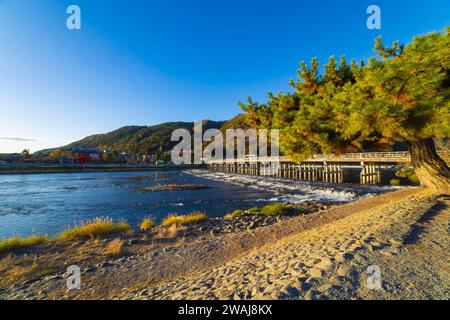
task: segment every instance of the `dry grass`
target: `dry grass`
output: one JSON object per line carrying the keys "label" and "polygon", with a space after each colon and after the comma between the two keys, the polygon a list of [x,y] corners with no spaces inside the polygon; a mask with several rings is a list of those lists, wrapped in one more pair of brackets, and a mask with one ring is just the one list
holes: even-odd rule
{"label": "dry grass", "polygon": [[27,257],[23,258],[14,257],[13,255],[8,255],[0,259],[0,287],[7,287],[13,284],[17,284],[29,279],[30,276],[40,274],[38,273],[44,274],[50,269],[46,264],[42,262],[38,263],[36,258]]}
{"label": "dry grass", "polygon": [[36,236],[32,236],[25,238],[15,237],[3,240],[0,240],[0,254],[6,253],[19,249],[30,247],[36,245],[45,243],[49,242],[49,239],[47,235],[34,235]]}
{"label": "dry grass", "polygon": [[115,223],[111,219],[105,218],[98,218],[91,221],[85,222],[77,226],[68,229],[62,232],[54,238],[50,238],[46,235],[34,235],[26,238],[14,237],[0,241],[0,254],[8,253],[19,249],[28,248],[37,245],[57,241],[67,241],[79,239],[86,239],[90,238],[92,239],[103,235],[127,231],[131,229],[129,225],[125,222]]}
{"label": "dry grass", "polygon": [[19,265],[9,270],[6,275],[9,281],[13,280],[17,280],[26,278],[31,275],[37,272],[40,268],[38,264],[34,262],[32,264],[28,265],[21,266]]}
{"label": "dry grass", "polygon": [[154,235],[154,239],[156,240],[171,239],[177,238],[178,234],[188,229],[184,226],[182,226],[177,224],[173,224],[169,227],[160,227],[156,229],[156,233]]}
{"label": "dry grass", "polygon": [[122,239],[118,238],[117,238],[113,240],[107,245],[105,252],[105,254],[113,256],[118,256],[122,254],[124,245],[124,241]]}
{"label": "dry grass", "polygon": [[149,218],[144,218],[140,225],[140,229],[143,230],[147,230],[156,226],[156,222],[153,219]]}
{"label": "dry grass", "polygon": [[174,224],[170,226],[167,231],[166,237],[171,239],[176,237],[179,231],[179,228],[177,224]]}
{"label": "dry grass", "polygon": [[114,223],[112,219],[106,218],[98,218],[91,221],[85,222],[79,225],[61,232],[57,237],[58,240],[65,241],[69,241],[77,239],[95,238],[103,235],[121,232],[125,232],[131,229],[131,228],[127,223],[123,221],[119,223]]}
{"label": "dry grass", "polygon": [[205,213],[195,212],[187,215],[177,215],[171,214],[169,215],[162,221],[161,226],[166,227],[170,227],[173,225],[184,225],[194,223],[196,223],[207,220],[207,216]]}
{"label": "dry grass", "polygon": [[178,216],[174,214],[170,214],[161,222],[161,226],[165,227],[169,227],[173,225],[179,224],[180,221],[182,216]]}

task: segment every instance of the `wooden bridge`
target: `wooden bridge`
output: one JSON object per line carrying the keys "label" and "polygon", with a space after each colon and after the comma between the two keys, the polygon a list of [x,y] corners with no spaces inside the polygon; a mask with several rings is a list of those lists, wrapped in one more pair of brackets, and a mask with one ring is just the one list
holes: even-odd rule
{"label": "wooden bridge", "polygon": [[[216,172],[224,172],[242,174],[268,176],[291,179],[311,181],[320,181],[332,183],[344,183],[344,171],[349,172],[350,167],[357,167],[359,171],[359,181],[363,184],[377,184],[381,183],[381,168],[391,165],[402,164],[408,164],[412,161],[409,152],[370,152],[366,153],[348,153],[335,156],[318,154],[302,162],[295,162],[286,157],[263,157],[247,156],[243,158],[216,160],[207,160],[205,161],[210,170]],[[450,158],[450,151],[437,152],[448,164]]]}

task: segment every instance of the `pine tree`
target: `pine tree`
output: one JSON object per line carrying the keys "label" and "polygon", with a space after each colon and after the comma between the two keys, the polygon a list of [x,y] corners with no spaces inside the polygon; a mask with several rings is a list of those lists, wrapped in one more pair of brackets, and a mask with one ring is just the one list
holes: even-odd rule
{"label": "pine tree", "polygon": [[382,44],[381,39],[377,39],[375,48],[378,53],[378,57],[371,60],[368,67],[364,69],[364,75],[357,85],[362,97],[359,101],[363,107],[360,118],[361,124],[372,123],[371,132],[379,135],[382,142],[390,144],[396,141],[404,141],[408,142],[414,168],[422,184],[450,194],[450,170],[446,163],[437,155],[433,139],[449,136],[450,130],[450,26],[445,33],[433,33],[423,36],[415,37],[412,43],[403,48],[396,41],[391,47],[387,47]]}
{"label": "pine tree", "polygon": [[423,185],[445,192],[450,194],[450,171],[446,163],[436,154],[433,137],[449,137],[450,130],[450,26],[444,34],[437,32],[414,38],[413,42],[404,47],[395,42],[391,47],[384,46],[380,38],[375,41],[376,57],[370,59],[368,64],[352,62],[349,66],[342,56],[338,66],[333,56],[325,66],[323,75],[319,75],[319,65],[317,60],[313,59],[309,68],[303,61],[297,74],[300,80],[290,82],[295,92],[271,94],[267,103],[259,104],[249,99],[247,104],[241,104],[249,123],[256,128],[277,128],[281,130],[280,147],[283,153],[294,160],[301,161],[315,153],[335,154],[364,150],[388,150],[396,141],[406,141],[409,146],[413,165]]}

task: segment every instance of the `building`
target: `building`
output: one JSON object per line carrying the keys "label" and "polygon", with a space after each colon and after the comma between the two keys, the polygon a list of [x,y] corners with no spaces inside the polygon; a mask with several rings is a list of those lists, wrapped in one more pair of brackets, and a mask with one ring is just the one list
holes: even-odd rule
{"label": "building", "polygon": [[8,154],[4,153],[0,153],[0,161],[7,163],[17,163],[21,161],[21,155],[18,153],[14,153]]}

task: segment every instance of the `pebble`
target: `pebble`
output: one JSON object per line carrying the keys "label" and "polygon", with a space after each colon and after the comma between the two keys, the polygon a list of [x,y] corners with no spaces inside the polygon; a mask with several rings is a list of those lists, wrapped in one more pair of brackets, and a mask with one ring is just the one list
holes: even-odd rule
{"label": "pebble", "polygon": [[281,293],[283,293],[287,295],[287,296],[291,298],[295,298],[299,296],[300,295],[300,291],[295,287],[291,285],[287,285],[281,289]]}
{"label": "pebble", "polygon": [[143,289],[145,290],[141,290],[139,293],[140,296],[143,296],[148,294],[148,289]]}
{"label": "pebble", "polygon": [[346,277],[350,274],[351,268],[345,265],[341,265],[337,270],[337,275],[344,277]]}
{"label": "pebble", "polygon": [[325,273],[322,269],[318,268],[313,268],[309,271],[309,275],[310,273],[311,277],[316,278],[321,278],[324,274]]}
{"label": "pebble", "polygon": [[327,271],[331,269],[333,265],[333,262],[328,258],[323,258],[317,266],[321,269],[325,271]]}

